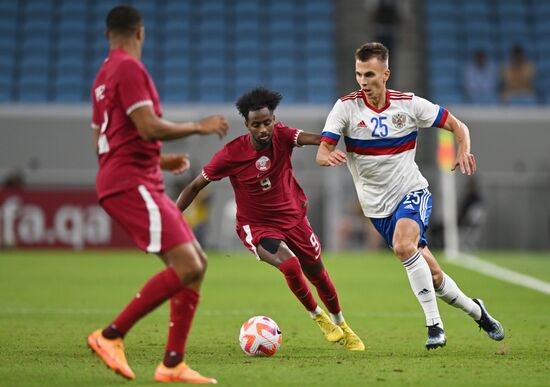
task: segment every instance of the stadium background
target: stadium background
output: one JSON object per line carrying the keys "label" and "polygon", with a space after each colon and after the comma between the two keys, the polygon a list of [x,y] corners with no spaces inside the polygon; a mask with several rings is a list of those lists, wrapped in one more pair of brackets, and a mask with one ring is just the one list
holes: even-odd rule
{"label": "stadium background", "polygon": [[[544,104],[550,101],[550,5],[545,1],[485,0],[481,1],[415,0],[396,2],[398,18],[389,18],[385,27],[375,20],[377,1],[285,0],[258,2],[253,0],[157,1],[128,1],[142,10],[147,28],[143,59],[157,84],[167,119],[188,120],[219,112],[226,114],[231,124],[229,139],[245,132],[233,105],[237,95],[259,84],[281,91],[284,97],[277,116],[287,124],[318,133],[335,99],[356,89],[353,67],[355,47],[381,36],[392,45],[390,88],[414,92],[448,108],[469,125],[479,166],[477,180],[487,211],[478,246],[485,249],[550,249],[550,187],[549,110]],[[41,188],[93,187],[96,163],[90,144],[90,84],[109,48],[103,36],[105,15],[116,1],[0,0],[0,103],[1,125],[0,181],[23,179],[26,190]],[[469,104],[462,90],[461,72],[475,49],[484,48],[497,65],[506,62],[511,46],[520,43],[537,66],[536,99],[526,104],[505,106],[489,100],[483,107]],[[327,248],[338,247],[338,227],[356,196],[348,173],[344,168],[329,170],[318,168],[314,162],[315,148],[295,151],[294,168],[313,205],[309,215]],[[230,186],[225,182],[211,185],[211,207],[205,244],[216,249],[241,248],[233,232]],[[6,201],[10,196],[3,191],[3,245],[21,244],[21,238],[33,245],[48,245],[51,241],[76,240],[75,247],[87,246],[86,237],[72,235],[75,219],[68,215],[65,226],[70,235],[66,239],[48,234],[49,216],[42,236],[20,230],[21,215],[8,215]],[[215,138],[194,138],[165,144],[165,151],[190,153],[194,169],[183,178],[167,177],[167,188],[174,199],[179,186],[192,177],[223,143]],[[437,130],[428,128],[420,137],[416,159],[429,179],[436,198],[432,224],[440,225],[442,215],[437,164]],[[469,179],[458,176],[457,197],[460,202]],[[78,224],[84,215],[75,215]]]}

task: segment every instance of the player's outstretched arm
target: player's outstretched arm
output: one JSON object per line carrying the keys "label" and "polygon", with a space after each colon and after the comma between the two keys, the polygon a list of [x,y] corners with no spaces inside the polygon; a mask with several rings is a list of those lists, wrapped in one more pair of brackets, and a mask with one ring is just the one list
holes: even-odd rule
{"label": "player's outstretched arm", "polygon": [[189,169],[191,165],[189,158],[187,154],[161,154],[160,159],[160,166],[162,170],[170,171],[173,175],[179,175]]}
{"label": "player's outstretched arm", "polygon": [[191,203],[200,191],[210,183],[210,181],[204,178],[202,174],[200,174],[188,185],[183,189],[178,198],[176,202],[177,207],[183,212]]}
{"label": "player's outstretched arm", "polygon": [[476,172],[476,161],[474,155],[470,153],[470,136],[468,127],[465,124],[450,113],[443,127],[445,129],[453,133],[457,143],[457,152],[455,162],[453,168],[450,170],[454,171],[458,166],[463,174],[472,175]]}
{"label": "player's outstretched arm", "polygon": [[308,132],[303,131],[299,133],[297,140],[297,144],[301,146],[304,145],[319,145],[321,136],[319,134]]}
{"label": "player's outstretched arm", "polygon": [[330,144],[324,141],[320,143],[317,154],[316,159],[317,164],[321,166],[337,166],[342,165],[346,163],[347,156],[342,150],[336,149],[336,145]]}
{"label": "player's outstretched arm", "polygon": [[140,135],[145,140],[172,140],[186,137],[195,134],[205,135],[212,134],[216,134],[221,138],[226,135],[229,129],[228,123],[224,117],[220,115],[211,116],[195,122],[172,122],[158,117],[154,112],[151,106],[143,106],[132,111],[130,116]]}

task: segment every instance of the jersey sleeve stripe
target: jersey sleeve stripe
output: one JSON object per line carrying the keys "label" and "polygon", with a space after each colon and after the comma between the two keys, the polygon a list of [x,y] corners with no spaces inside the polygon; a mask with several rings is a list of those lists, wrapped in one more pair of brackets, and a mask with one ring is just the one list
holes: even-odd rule
{"label": "jersey sleeve stripe", "polygon": [[326,142],[330,144],[337,144],[341,136],[327,131],[325,131],[321,133],[321,137],[320,141]]}
{"label": "jersey sleeve stripe", "polygon": [[126,115],[128,115],[128,116],[135,110],[141,107],[146,106],[153,106],[153,101],[151,100],[141,100],[143,101],[139,101],[131,105],[126,111]]}
{"label": "jersey sleeve stripe", "polygon": [[212,179],[208,176],[204,170],[204,168],[201,172],[202,176],[208,181],[212,181]]}
{"label": "jersey sleeve stripe", "polygon": [[296,132],[294,136],[294,146],[299,147],[303,146],[299,144],[298,145],[298,140],[299,134],[303,131],[299,129],[296,129]]}
{"label": "jersey sleeve stripe", "polygon": [[433,124],[432,123],[432,127],[436,127],[441,128],[445,125],[448,115],[448,111],[442,107],[440,105],[438,114]]}

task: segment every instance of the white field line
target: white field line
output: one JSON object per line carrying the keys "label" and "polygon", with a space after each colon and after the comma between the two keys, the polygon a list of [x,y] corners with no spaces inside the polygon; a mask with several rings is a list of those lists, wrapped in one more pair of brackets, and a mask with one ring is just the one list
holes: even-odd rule
{"label": "white field line", "polygon": [[477,257],[468,254],[460,253],[454,259],[447,259],[447,262],[473,270],[495,278],[531,289],[545,294],[550,295],[550,283],[544,281],[500,266],[483,260]]}

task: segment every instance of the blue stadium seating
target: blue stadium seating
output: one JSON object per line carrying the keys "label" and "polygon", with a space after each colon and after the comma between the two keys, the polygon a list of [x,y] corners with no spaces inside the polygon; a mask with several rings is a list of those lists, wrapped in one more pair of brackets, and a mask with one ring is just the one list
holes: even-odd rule
{"label": "blue stadium seating", "polygon": [[[445,103],[473,102],[464,100],[460,86],[460,67],[470,60],[474,51],[480,49],[485,50],[491,61],[503,64],[509,57],[512,47],[517,44],[521,45],[531,59],[538,60],[539,72],[541,76],[547,71],[542,64],[546,51],[550,55],[550,41],[550,1],[492,0],[459,1],[451,0],[424,0],[426,43],[429,60],[427,65],[430,71],[429,87],[434,101],[440,99]],[[513,102],[519,104],[532,104],[536,101],[523,99]],[[495,104],[496,99],[484,101],[474,101],[481,104]],[[444,55],[443,59],[435,57],[438,53]],[[541,93],[546,101],[545,93]]]}
{"label": "blue stadium seating", "polygon": [[[318,102],[332,102],[335,87],[334,0],[243,0],[233,1],[211,0],[194,1],[186,0],[127,0],[142,12],[146,26],[146,38],[142,59],[156,82],[163,98],[170,102],[232,102],[237,94],[260,84],[275,86],[285,93],[285,101]],[[106,15],[120,0],[72,1],[68,0],[0,0],[0,70],[3,74],[0,78],[0,102],[80,102],[89,100],[89,87],[96,72],[108,54],[108,45],[103,35]],[[314,85],[318,73],[327,78],[322,86]]]}

